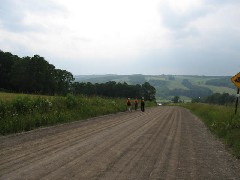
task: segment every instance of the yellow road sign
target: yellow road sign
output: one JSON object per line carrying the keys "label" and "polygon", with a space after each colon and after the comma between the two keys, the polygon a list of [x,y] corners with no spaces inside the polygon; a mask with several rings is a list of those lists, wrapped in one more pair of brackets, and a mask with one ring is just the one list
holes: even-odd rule
{"label": "yellow road sign", "polygon": [[239,73],[232,77],[231,80],[238,89],[240,89],[240,71]]}

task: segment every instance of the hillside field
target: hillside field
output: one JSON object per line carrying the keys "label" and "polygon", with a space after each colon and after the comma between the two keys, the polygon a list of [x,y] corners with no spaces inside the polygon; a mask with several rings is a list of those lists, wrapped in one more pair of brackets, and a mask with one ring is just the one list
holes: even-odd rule
{"label": "hillside field", "polygon": [[125,82],[129,84],[143,84],[144,82],[148,82],[156,88],[156,96],[157,100],[163,102],[167,102],[171,100],[175,96],[179,96],[181,100],[186,101],[191,101],[192,98],[203,97],[208,96],[214,93],[223,93],[236,94],[236,88],[231,81],[229,76],[201,76],[179,75],[143,75],[139,74],[133,75],[119,75],[110,74],[106,75],[85,75],[75,76],[75,81],[80,82],[103,83],[110,81],[114,81],[122,83]]}

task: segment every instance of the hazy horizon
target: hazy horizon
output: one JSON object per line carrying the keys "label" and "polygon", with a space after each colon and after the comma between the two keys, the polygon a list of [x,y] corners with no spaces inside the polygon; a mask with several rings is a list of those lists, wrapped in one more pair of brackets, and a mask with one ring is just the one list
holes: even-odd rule
{"label": "hazy horizon", "polygon": [[136,75],[151,76],[197,76],[202,77],[200,76],[213,77],[230,77],[234,76],[236,74],[238,73],[236,73],[233,75],[214,75],[215,76],[207,75],[196,75],[192,74],[194,75],[186,74],[79,74],[77,75],[73,74],[73,76],[113,76],[111,75],[115,76],[113,75],[120,76],[131,76]]}

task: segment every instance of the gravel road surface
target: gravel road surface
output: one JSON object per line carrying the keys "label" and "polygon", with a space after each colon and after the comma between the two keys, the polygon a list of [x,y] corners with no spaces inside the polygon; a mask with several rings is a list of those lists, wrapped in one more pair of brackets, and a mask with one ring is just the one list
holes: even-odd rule
{"label": "gravel road surface", "polygon": [[145,113],[140,111],[119,113],[90,119],[83,122],[78,122],[39,129],[30,132],[7,136],[0,136],[0,179],[81,179],[85,180],[97,179],[139,180],[182,179],[240,179],[240,161],[235,158],[226,151],[226,147],[210,133],[201,121],[187,110],[180,107],[168,107],[163,106],[146,109]]}

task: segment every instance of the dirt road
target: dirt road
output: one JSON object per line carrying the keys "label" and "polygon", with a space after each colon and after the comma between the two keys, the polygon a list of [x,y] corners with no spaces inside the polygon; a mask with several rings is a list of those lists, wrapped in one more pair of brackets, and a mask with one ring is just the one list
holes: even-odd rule
{"label": "dirt road", "polygon": [[184,108],[176,107],[158,107],[149,109],[144,113],[140,111],[129,113],[123,113],[95,118],[83,122],[79,122],[47,128],[37,130],[22,134],[0,137],[0,179],[99,179],[140,180],[155,179],[240,179],[240,162],[227,153],[223,145],[215,138],[210,133],[205,127],[201,121]]}

